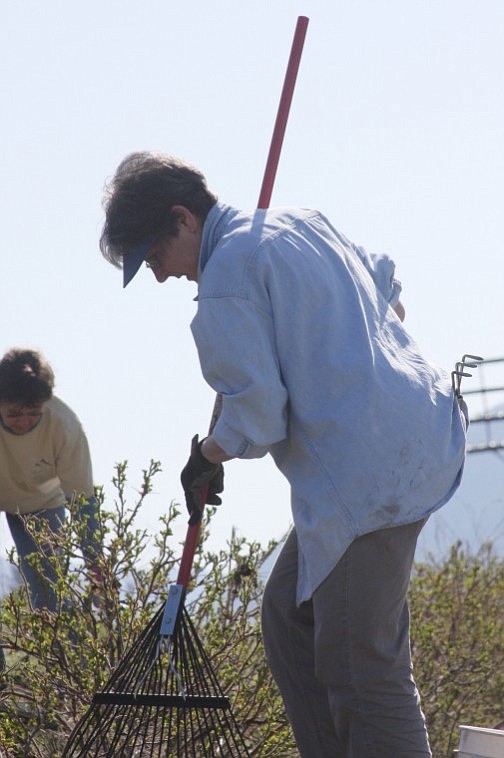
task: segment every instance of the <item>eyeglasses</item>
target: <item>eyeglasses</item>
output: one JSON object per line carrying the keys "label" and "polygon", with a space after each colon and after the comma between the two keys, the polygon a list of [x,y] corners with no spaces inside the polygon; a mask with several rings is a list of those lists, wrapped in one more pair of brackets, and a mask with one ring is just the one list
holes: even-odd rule
{"label": "eyeglasses", "polygon": [[161,264],[158,258],[156,253],[152,252],[153,253],[148,253],[145,259],[145,264],[148,269],[155,270],[159,268]]}

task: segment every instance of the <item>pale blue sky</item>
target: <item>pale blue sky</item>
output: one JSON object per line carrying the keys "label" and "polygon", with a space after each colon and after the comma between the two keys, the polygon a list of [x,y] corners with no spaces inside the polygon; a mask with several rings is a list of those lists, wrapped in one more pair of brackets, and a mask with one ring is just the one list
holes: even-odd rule
{"label": "pale blue sky", "polygon": [[[326,0],[183,3],[122,0],[23,1],[7,4],[0,26],[2,183],[1,352],[15,344],[41,348],[56,369],[58,394],[79,413],[91,443],[96,482],[108,485],[116,460],[129,459],[132,485],[140,484],[140,473],[151,457],[162,460],[163,472],[144,510],[144,524],[154,531],[158,517],[172,499],[180,499],[179,472],[186,459],[192,434],[206,432],[214,397],[202,380],[188,326],[194,312],[195,285],[180,281],[157,285],[147,270],[124,292],[120,273],[103,260],[98,251],[103,183],[128,151],[147,148],[171,152],[199,165],[222,200],[249,209],[256,204],[297,16],[308,15],[310,20],[272,203],[320,208],[349,238],[373,251],[387,252],[394,258],[403,286],[408,328],[432,360],[448,369],[466,351],[492,357],[504,354],[502,331],[504,266],[501,229],[504,188],[504,4],[499,0],[397,0],[337,3]],[[234,523],[245,535],[263,540],[280,535],[290,523],[288,488],[269,460],[228,464],[225,503],[214,523],[214,539],[223,542]]]}

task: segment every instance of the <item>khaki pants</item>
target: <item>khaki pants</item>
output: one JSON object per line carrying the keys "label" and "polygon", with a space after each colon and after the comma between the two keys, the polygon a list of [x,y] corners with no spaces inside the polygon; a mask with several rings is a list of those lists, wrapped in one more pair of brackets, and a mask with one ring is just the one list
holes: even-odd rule
{"label": "khaki pants", "polygon": [[302,758],[427,758],[431,756],[424,720],[412,673],[409,639],[409,612],[406,598],[417,538],[425,521],[378,531],[356,539],[327,578],[316,590],[311,600],[297,607],[295,602],[297,573],[297,533],[292,530],[278,558],[266,586],[262,610],[263,637],[269,664],[282,695]]}

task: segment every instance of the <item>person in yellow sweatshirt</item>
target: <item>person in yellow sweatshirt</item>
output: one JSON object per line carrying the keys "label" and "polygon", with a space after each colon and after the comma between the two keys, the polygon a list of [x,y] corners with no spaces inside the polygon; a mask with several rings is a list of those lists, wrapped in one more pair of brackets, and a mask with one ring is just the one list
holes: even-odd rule
{"label": "person in yellow sweatshirt", "polygon": [[[79,513],[86,523],[85,536],[81,546],[83,554],[92,572],[99,573],[96,563],[98,553],[96,536],[97,522],[91,459],[88,442],[78,417],[65,403],[53,394],[54,372],[42,354],[33,349],[11,348],[0,361],[0,510],[5,512],[8,525],[19,557],[21,571],[28,585],[33,606],[38,609],[45,608],[55,612],[57,600],[51,583],[55,576],[48,557],[51,551],[42,546],[42,551],[26,527],[26,516],[34,516],[39,526],[45,521],[51,531],[58,532],[65,520],[65,507],[73,499],[83,496],[86,500]],[[27,557],[38,550],[40,554],[42,572],[34,569]],[[0,652],[0,669],[3,656]]]}

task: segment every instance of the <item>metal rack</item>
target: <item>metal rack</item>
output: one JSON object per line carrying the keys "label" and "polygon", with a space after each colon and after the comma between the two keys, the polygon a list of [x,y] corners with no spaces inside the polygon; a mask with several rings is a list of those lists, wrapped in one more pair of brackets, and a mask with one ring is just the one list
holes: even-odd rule
{"label": "metal rack", "polygon": [[[484,439],[478,442],[468,442],[467,453],[495,452],[504,450],[504,357],[498,357],[484,360],[479,363],[477,375],[480,383],[478,388],[468,390],[464,392],[464,397],[468,399],[470,410],[472,403],[470,397],[474,399],[480,410],[470,414],[470,429],[482,428]],[[488,372],[489,368],[492,375],[492,383],[488,385]]]}

